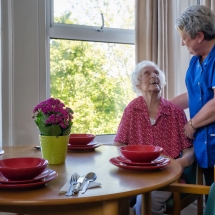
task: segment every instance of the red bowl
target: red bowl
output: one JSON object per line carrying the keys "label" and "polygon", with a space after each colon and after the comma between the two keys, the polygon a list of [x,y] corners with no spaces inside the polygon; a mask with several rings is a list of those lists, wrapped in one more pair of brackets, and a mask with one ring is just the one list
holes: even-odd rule
{"label": "red bowl", "polygon": [[71,145],[86,145],[92,141],[94,140],[95,136],[96,135],[90,134],[70,134],[69,143]]}
{"label": "red bowl", "polygon": [[46,168],[48,164],[48,161],[42,158],[30,157],[20,157],[16,158],[11,158],[0,160],[0,171],[2,175],[6,178],[10,180],[16,180],[14,181],[23,180],[30,180],[34,178],[43,172]]}
{"label": "red bowl", "polygon": [[157,146],[145,145],[126,145],[128,146],[124,146],[120,147],[120,151],[122,155],[128,159],[133,162],[150,162],[154,160],[159,157],[163,150],[163,148]]}

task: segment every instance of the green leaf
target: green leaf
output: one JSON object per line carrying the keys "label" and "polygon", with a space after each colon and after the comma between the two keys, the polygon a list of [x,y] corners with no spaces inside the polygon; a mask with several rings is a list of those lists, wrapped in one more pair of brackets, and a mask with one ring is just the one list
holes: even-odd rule
{"label": "green leaf", "polygon": [[70,125],[67,129],[63,131],[63,136],[68,135],[71,133],[71,129],[72,125]]}
{"label": "green leaf", "polygon": [[61,135],[61,130],[60,126],[57,125],[45,126],[43,124],[39,124],[41,125],[38,125],[38,128],[41,134],[41,135],[48,136],[57,136]]}
{"label": "green leaf", "polygon": [[60,136],[62,132],[60,126],[58,125],[53,125],[46,127],[47,128],[46,133],[47,131],[47,136]]}

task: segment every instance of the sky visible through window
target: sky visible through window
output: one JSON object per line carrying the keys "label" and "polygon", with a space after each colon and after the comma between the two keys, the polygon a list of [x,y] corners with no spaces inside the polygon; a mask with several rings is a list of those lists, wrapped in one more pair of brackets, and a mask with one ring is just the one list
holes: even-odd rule
{"label": "sky visible through window", "polygon": [[80,25],[99,26],[102,24],[101,13],[103,13],[105,22],[105,27],[117,28],[126,29],[134,29],[134,0],[93,0],[95,1],[89,0],[54,0],[54,12],[55,16],[59,16],[66,12],[71,12],[70,19],[76,24]]}

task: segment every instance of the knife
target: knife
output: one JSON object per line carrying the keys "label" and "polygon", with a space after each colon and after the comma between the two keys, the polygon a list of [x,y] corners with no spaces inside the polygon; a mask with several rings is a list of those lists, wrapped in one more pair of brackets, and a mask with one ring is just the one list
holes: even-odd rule
{"label": "knife", "polygon": [[35,146],[33,147],[39,150],[41,150],[41,147],[39,146]]}
{"label": "knife", "polygon": [[83,182],[85,178],[85,174],[84,176],[79,177],[77,181],[77,183],[74,188],[73,191],[73,193],[77,193],[79,191],[80,187]]}

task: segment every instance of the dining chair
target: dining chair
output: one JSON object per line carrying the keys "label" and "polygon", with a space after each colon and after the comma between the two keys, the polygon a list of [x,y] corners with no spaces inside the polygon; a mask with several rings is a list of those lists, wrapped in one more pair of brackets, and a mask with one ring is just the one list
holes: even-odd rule
{"label": "dining chair", "polygon": [[206,207],[205,208],[204,215],[214,215],[215,213],[215,182],[211,185],[210,189],[209,194],[207,201]]}
{"label": "dining chair", "polygon": [[[166,210],[163,214],[176,215],[180,215],[181,210],[182,210],[188,206],[192,203],[197,200],[198,204],[198,211],[197,215],[202,215],[203,211],[203,195],[198,193],[192,193],[182,192],[181,190],[181,186],[188,186],[191,184],[195,185],[197,184],[202,185],[203,183],[203,177],[202,173],[201,168],[200,169],[195,161],[193,164],[188,167],[184,169],[183,175],[185,180],[187,184],[176,183],[176,182],[166,187],[159,189],[160,190],[173,192],[173,195],[167,200],[166,205]],[[136,196],[130,198],[130,208],[131,206],[132,208],[136,201]]]}
{"label": "dining chair", "polygon": [[[187,184],[178,183],[178,182],[173,183],[168,186],[161,189],[162,190],[169,191],[173,192],[173,196],[167,201],[167,209],[164,214],[176,215],[180,215],[182,210],[197,200],[197,215],[203,215],[203,195],[208,195],[210,190],[210,186],[203,185],[203,175],[200,167],[195,163],[194,164],[184,170],[185,174],[185,178],[190,175],[190,182],[189,180]],[[214,175],[214,179],[215,181],[215,177]]]}
{"label": "dining chair", "polygon": [[[202,215],[203,211],[203,195],[199,194],[192,194],[184,193],[180,192],[180,191],[179,187],[177,192],[173,192],[173,193],[172,197],[169,198],[166,203],[166,210],[164,214],[176,215],[180,215],[181,211],[192,203],[197,200],[198,210],[197,215]],[[183,176],[186,182],[186,184],[203,184],[203,179],[201,170],[198,166],[196,162],[193,163],[193,164],[188,167],[184,169]],[[180,186],[180,183],[174,183],[175,186]]]}

